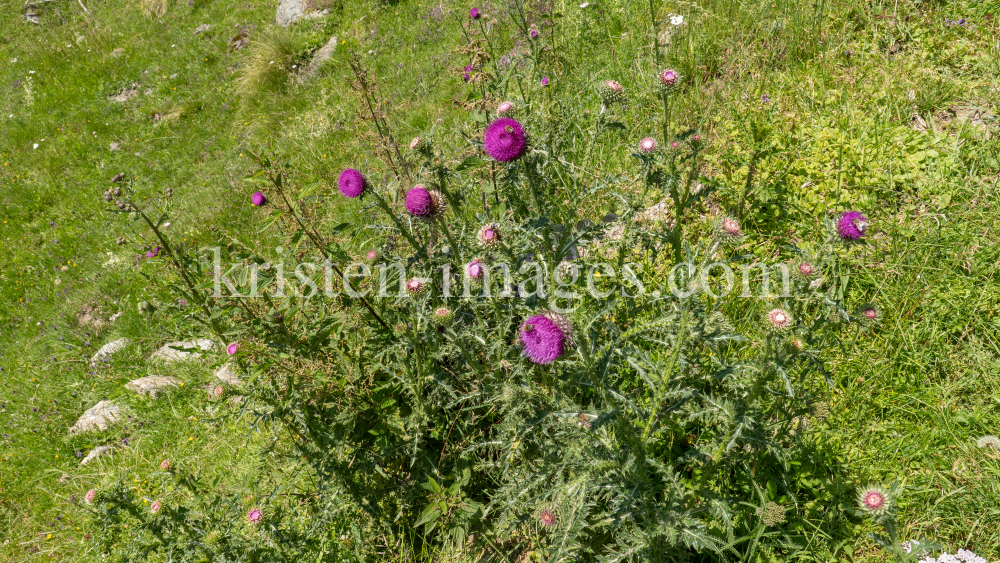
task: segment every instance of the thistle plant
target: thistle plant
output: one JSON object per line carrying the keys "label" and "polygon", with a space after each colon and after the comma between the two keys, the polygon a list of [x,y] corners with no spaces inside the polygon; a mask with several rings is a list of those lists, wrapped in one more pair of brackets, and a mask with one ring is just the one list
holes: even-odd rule
{"label": "thistle plant", "polygon": [[[767,279],[753,280],[761,299],[718,291],[730,281],[718,266],[745,262],[737,248],[750,235],[734,216],[706,222],[697,218],[708,192],[698,162],[707,146],[696,132],[630,141],[619,148],[636,162],[629,182],[594,181],[581,173],[599,128],[559,128],[558,118],[586,124],[584,115],[492,85],[508,108],[490,122],[470,118],[466,139],[423,131],[406,152],[397,147],[385,116],[376,111],[377,88],[354,58],[350,59],[361,102],[381,140],[382,167],[355,166],[330,174],[340,193],[337,205],[360,219],[331,230],[318,225],[325,203],[300,197],[302,179],[292,159],[279,153],[247,149],[258,169],[245,182],[253,209],[274,214],[273,228],[288,247],[332,273],[323,281],[296,267],[299,284],[283,286],[283,264],[271,264],[264,249],[233,250],[224,257],[259,276],[259,300],[232,294],[210,297],[208,284],[186,284],[181,292],[203,306],[196,321],[210,325],[220,342],[240,342],[235,352],[247,380],[243,388],[224,388],[219,407],[252,420],[255,428],[275,433],[300,477],[298,505],[290,490],[259,491],[249,502],[168,465],[162,478],[178,492],[151,513],[119,481],[97,495],[95,512],[113,535],[129,520],[143,523],[135,551],[176,559],[332,560],[339,555],[369,558],[379,545],[340,541],[340,536],[385,538],[380,545],[408,557],[567,561],[659,561],[691,554],[753,553],[759,541],[749,539],[760,521],[747,493],[773,481],[775,492],[762,513],[769,527],[796,520],[794,505],[827,494],[799,485],[790,470],[818,448],[800,421],[826,399],[825,351],[840,342],[843,288],[813,281],[836,277],[850,268],[836,236],[790,248],[779,293],[769,292]],[[153,221],[146,220],[184,280],[201,263],[194,254],[182,260]],[[606,83],[605,103],[618,103],[621,85]],[[755,311],[737,330],[734,310]],[[353,256],[365,256],[364,263],[343,265]]]}

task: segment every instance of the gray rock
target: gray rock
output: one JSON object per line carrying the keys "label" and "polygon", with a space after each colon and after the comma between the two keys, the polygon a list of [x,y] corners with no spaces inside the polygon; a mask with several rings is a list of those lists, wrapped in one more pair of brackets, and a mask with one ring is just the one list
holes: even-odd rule
{"label": "gray rock", "polygon": [[120,338],[107,344],[106,344],[99,349],[90,360],[91,366],[95,366],[103,359],[109,358],[126,347],[131,341],[127,338]]}
{"label": "gray rock", "polygon": [[[151,355],[149,359],[152,361],[156,360],[166,362],[184,361],[201,357],[200,351],[207,351],[211,350],[215,347],[215,343],[209,339],[199,339],[190,341],[172,342],[166,344]],[[175,348],[182,348],[187,350],[179,350]]]}
{"label": "gray rock", "polygon": [[108,445],[96,447],[88,453],[88,455],[81,461],[81,465],[87,465],[92,462],[113,452],[114,448]]}
{"label": "gray rock", "polygon": [[286,27],[300,20],[321,17],[329,14],[329,10],[315,11],[311,11],[306,0],[279,0],[279,4],[276,12],[276,21],[279,26]]}
{"label": "gray rock", "polygon": [[323,63],[331,58],[335,52],[338,42],[338,36],[333,36],[325,45],[316,52],[308,65],[300,72],[299,77],[300,81],[305,81],[315,77]]}
{"label": "gray rock", "polygon": [[138,84],[134,83],[127,87],[123,88],[121,92],[118,94],[110,97],[111,100],[119,103],[123,103],[134,97],[138,94]]}
{"label": "gray rock", "polygon": [[227,363],[215,370],[214,375],[218,380],[228,385],[239,385],[243,382],[235,375],[234,367],[232,363]]}
{"label": "gray rock", "polygon": [[90,328],[94,330],[100,330],[105,325],[105,321],[100,318],[100,313],[96,308],[84,303],[77,316],[77,322],[81,327]]}
{"label": "gray rock", "polygon": [[101,401],[82,415],[70,430],[70,435],[74,435],[95,430],[104,431],[112,424],[119,420],[124,415],[121,407],[111,401]]}
{"label": "gray rock", "polygon": [[181,383],[178,379],[170,377],[158,376],[148,376],[131,381],[125,385],[126,388],[138,394],[151,396],[155,398],[158,393],[164,390],[168,387],[174,387]]}
{"label": "gray rock", "polygon": [[195,29],[194,34],[197,35],[207,32],[211,29],[211,25],[209,24],[202,24]]}

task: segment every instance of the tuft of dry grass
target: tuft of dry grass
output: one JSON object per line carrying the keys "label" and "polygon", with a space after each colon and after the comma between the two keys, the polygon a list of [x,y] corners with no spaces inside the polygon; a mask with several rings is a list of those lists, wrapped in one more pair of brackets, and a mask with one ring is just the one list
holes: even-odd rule
{"label": "tuft of dry grass", "polygon": [[154,17],[159,17],[165,14],[168,8],[168,0],[139,0],[140,7],[147,16]]}
{"label": "tuft of dry grass", "polygon": [[239,91],[245,97],[251,97],[258,93],[278,91],[285,87],[293,73],[293,60],[297,51],[297,45],[290,33],[282,29],[277,29],[266,33],[262,38],[251,42],[249,55],[239,81]]}

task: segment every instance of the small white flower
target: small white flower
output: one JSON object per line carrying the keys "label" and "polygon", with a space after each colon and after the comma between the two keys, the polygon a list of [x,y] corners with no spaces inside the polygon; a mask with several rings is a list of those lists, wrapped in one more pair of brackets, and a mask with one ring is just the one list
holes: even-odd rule
{"label": "small white flower", "polygon": [[669,16],[671,24],[675,26],[679,26],[683,24],[684,18],[682,15],[672,14]]}
{"label": "small white flower", "polygon": [[274,63],[274,61],[270,61],[269,64],[269,65],[273,65]]}
{"label": "small white flower", "polygon": [[583,9],[589,6],[589,2],[585,2],[581,4],[580,3],[580,8]]}
{"label": "small white flower", "polygon": [[37,72],[33,70],[32,70],[28,72],[30,73],[28,74],[34,74]]}
{"label": "small white flower", "polygon": [[37,149],[39,145],[38,143],[34,143],[33,145],[33,149]]}

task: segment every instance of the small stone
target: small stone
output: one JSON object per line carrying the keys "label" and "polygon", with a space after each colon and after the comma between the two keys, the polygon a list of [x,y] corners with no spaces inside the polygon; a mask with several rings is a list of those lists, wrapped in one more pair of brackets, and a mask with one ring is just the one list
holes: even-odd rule
{"label": "small stone", "polygon": [[211,29],[211,25],[209,24],[202,24],[195,29],[194,34],[197,35],[207,32]]}
{"label": "small stone", "polygon": [[89,305],[85,304],[81,308],[77,316],[78,325],[95,330],[101,329],[106,324],[99,316],[97,309]]}
{"label": "small stone", "polygon": [[103,431],[123,416],[122,409],[117,405],[111,401],[101,401],[83,414],[69,431],[70,435],[74,435],[95,430]]}
{"label": "small stone", "polygon": [[299,77],[300,81],[305,81],[315,77],[323,63],[330,59],[333,55],[338,44],[338,37],[333,35],[327,43],[314,54],[312,60],[301,71]]}
{"label": "small stone", "polygon": [[134,97],[138,94],[138,84],[134,83],[127,87],[123,88],[119,94],[109,97],[113,102],[123,103]]}
{"label": "small stone", "polygon": [[126,388],[140,395],[146,395],[155,398],[158,393],[164,390],[168,387],[174,387],[181,383],[178,379],[170,377],[158,376],[148,376],[131,381],[125,385]]}
{"label": "small stone", "polygon": [[124,48],[119,47],[119,48],[114,49],[110,54],[111,57],[117,58],[123,55],[125,52]]}
{"label": "small stone", "polygon": [[[172,342],[166,344],[151,355],[149,359],[151,361],[158,360],[168,362],[183,361],[202,357],[199,351],[207,351],[211,350],[215,347],[215,343],[209,339],[199,339],[190,341]],[[181,350],[176,348],[181,348],[187,350]]]}
{"label": "small stone", "polygon": [[279,0],[279,4],[276,12],[276,22],[279,26],[286,27],[297,21],[304,19],[310,19],[324,16],[329,14],[329,10],[325,9],[321,11],[310,11],[309,1],[305,0]]}
{"label": "small stone", "polygon": [[111,143],[110,144],[110,150],[111,152],[115,152],[119,150],[121,145],[117,142],[113,142]]}
{"label": "small stone", "polygon": [[108,343],[103,346],[95,353],[90,362],[92,366],[96,365],[102,360],[110,357],[126,347],[131,341],[127,338],[120,338],[112,342]]}
{"label": "small stone", "polygon": [[81,465],[87,465],[101,457],[111,454],[114,450],[113,446],[105,445],[96,447],[88,453],[88,455],[81,461]]}
{"label": "small stone", "polygon": [[236,375],[234,371],[234,367],[232,363],[227,363],[215,370],[214,375],[218,380],[228,385],[236,386],[241,384],[242,382]]}

